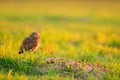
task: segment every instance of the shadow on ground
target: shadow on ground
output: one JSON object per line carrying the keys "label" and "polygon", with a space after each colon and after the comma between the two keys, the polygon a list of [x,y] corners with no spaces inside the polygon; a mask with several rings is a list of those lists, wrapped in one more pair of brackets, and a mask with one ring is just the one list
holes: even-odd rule
{"label": "shadow on ground", "polygon": [[88,79],[89,76],[94,76],[95,78],[98,77],[98,78],[102,77],[102,76],[105,72],[105,67],[104,69],[101,65],[97,64],[99,65],[88,64],[84,64],[84,67],[82,63],[83,62],[79,62],[72,60],[67,60],[60,58],[48,58],[46,62],[47,63],[44,63],[40,64],[42,63],[37,64],[34,62],[30,60],[28,60],[17,58],[13,58],[15,59],[8,57],[4,57],[0,58],[0,71],[4,71],[4,73],[8,73],[10,69],[11,71],[12,69],[12,75],[16,74],[15,73],[19,74],[23,74],[35,76],[50,75],[54,75],[59,74],[61,76],[70,76],[74,75],[74,77],[78,79],[78,78],[81,79]]}
{"label": "shadow on ground", "polygon": [[16,58],[13,59],[8,57],[2,57],[4,58],[0,58],[0,71],[4,71],[4,73],[7,73],[11,68],[12,70],[12,74],[14,75],[16,73],[20,74],[33,75],[40,75],[41,74],[38,68],[37,69],[37,65],[32,62],[33,61],[27,60],[14,59]]}

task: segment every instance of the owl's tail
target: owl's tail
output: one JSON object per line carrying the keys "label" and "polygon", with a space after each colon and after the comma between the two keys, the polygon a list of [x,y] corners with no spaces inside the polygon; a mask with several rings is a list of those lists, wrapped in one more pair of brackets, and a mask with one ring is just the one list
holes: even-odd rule
{"label": "owl's tail", "polygon": [[19,51],[18,54],[22,54],[23,52],[24,51]]}

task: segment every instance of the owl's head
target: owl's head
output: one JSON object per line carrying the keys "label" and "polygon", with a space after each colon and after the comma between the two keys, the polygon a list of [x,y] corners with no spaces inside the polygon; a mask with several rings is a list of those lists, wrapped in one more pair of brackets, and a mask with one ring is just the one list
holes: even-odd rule
{"label": "owl's head", "polygon": [[36,38],[40,38],[40,37],[39,33],[35,32],[32,32],[30,35],[30,37]]}

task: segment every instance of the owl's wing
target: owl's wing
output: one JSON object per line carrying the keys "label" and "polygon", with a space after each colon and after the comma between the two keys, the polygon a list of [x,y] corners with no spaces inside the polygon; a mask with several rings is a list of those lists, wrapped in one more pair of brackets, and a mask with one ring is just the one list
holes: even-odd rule
{"label": "owl's wing", "polygon": [[29,50],[33,48],[34,44],[32,38],[28,37],[29,38],[26,38],[23,40],[22,45],[25,50]]}
{"label": "owl's wing", "polygon": [[20,48],[19,54],[24,52],[25,51],[29,51],[35,48],[37,44],[36,45],[35,40],[30,37],[28,37],[24,39]]}
{"label": "owl's wing", "polygon": [[32,38],[28,37],[24,39],[22,43],[22,45],[25,45],[23,46],[30,44],[31,43],[31,39]]}

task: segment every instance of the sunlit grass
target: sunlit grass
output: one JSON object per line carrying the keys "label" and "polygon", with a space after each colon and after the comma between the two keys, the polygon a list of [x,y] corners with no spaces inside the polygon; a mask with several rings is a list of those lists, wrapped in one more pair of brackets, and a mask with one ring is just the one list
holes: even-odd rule
{"label": "sunlit grass", "polygon": [[[120,8],[119,3],[111,2],[95,2],[97,3],[91,2],[78,2],[80,3],[72,2],[74,3],[68,2],[46,2],[42,1],[44,2],[19,2],[21,3],[15,2],[1,2],[0,5],[0,79],[7,80],[5,79],[12,80],[38,80],[36,79],[46,80],[50,79],[51,80],[73,80],[74,73],[72,73],[72,75],[63,76],[61,77],[57,71],[53,69],[52,71],[52,69],[45,74],[41,74],[39,71],[38,65],[45,64],[45,60],[50,57],[61,57],[67,59],[72,59],[77,61],[81,61],[85,64],[86,63],[91,63],[95,64],[99,63],[102,65],[107,67],[108,71],[107,73],[100,77],[95,77],[91,75],[87,75],[89,76],[84,78],[92,80],[95,79],[101,79],[105,80],[108,79],[115,80],[119,80],[120,76],[120,67],[119,69],[120,63],[120,27],[120,13],[118,9]],[[41,37],[41,44],[39,49],[34,53],[30,53],[26,52],[26,54],[20,55],[18,55],[18,51],[20,46],[23,39],[29,35],[32,31],[36,31],[40,33]],[[81,74],[76,74],[79,76],[83,75],[80,73]]]}

